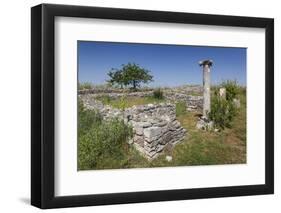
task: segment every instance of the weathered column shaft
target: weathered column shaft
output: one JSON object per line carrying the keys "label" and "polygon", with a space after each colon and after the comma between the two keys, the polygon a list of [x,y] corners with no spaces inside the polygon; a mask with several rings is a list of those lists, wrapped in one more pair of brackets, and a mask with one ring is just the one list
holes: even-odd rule
{"label": "weathered column shaft", "polygon": [[211,97],[210,90],[210,66],[208,64],[204,64],[203,67],[203,116],[207,118],[208,118],[208,113],[210,112],[211,108],[210,95]]}
{"label": "weathered column shaft", "polygon": [[210,68],[213,64],[213,61],[211,60],[204,60],[199,62],[199,65],[203,67],[203,117],[207,118],[208,120],[208,113],[210,112],[211,108],[211,90],[210,86],[211,86],[210,72]]}

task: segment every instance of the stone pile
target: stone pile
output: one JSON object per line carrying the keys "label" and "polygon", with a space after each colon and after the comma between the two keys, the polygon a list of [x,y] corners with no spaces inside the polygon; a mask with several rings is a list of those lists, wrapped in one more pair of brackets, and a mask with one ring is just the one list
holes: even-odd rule
{"label": "stone pile", "polygon": [[184,139],[186,132],[186,130],[181,127],[180,123],[176,120],[175,111],[175,104],[164,103],[166,104],[150,104],[142,106],[137,106],[130,108],[125,111],[125,115],[129,115],[128,123],[132,125],[134,130],[134,136],[131,141],[139,151],[145,155],[148,159],[152,159],[158,156],[164,148],[168,145],[174,145]]}

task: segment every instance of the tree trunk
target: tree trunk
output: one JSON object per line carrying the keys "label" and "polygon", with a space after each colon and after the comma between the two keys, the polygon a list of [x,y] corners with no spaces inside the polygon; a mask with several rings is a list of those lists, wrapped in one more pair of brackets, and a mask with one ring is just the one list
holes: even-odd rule
{"label": "tree trunk", "polygon": [[134,79],[133,84],[133,88],[136,89],[136,81]]}

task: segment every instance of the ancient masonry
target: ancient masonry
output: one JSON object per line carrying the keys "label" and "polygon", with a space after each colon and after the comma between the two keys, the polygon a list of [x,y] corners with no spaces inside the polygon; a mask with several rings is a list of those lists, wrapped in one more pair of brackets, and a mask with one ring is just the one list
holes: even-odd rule
{"label": "ancient masonry", "polygon": [[[133,127],[134,134],[133,138],[128,142],[133,145],[148,159],[154,159],[162,152],[165,147],[169,146],[173,146],[183,140],[186,135],[186,130],[181,127],[180,123],[176,119],[175,104],[169,103],[152,104],[135,106],[127,108],[123,111],[107,105],[103,105],[100,101],[96,100],[96,97],[101,94],[86,94],[84,93],[79,95],[86,107],[90,109],[98,110],[106,120],[116,117],[123,120]],[[172,97],[178,99],[184,99],[192,109],[195,108],[202,108],[202,97],[188,96],[179,94],[175,95],[167,94],[167,97]],[[140,92],[136,93],[132,93],[130,95],[142,97],[151,94],[150,92]],[[125,94],[111,93],[107,94],[114,98]]]}
{"label": "ancient masonry", "polygon": [[149,158],[153,158],[157,156],[168,144],[173,145],[181,141],[185,137],[186,130],[182,128],[180,124],[176,119],[175,109],[175,105],[166,103],[164,104],[150,104],[143,106],[137,106],[132,108],[125,111],[125,116],[127,116],[129,122],[133,127],[135,133],[133,138],[131,141],[140,152],[145,154]]}

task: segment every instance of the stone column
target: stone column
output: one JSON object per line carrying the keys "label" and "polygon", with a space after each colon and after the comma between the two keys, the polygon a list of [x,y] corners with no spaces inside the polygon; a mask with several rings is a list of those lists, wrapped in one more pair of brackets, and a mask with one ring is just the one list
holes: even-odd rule
{"label": "stone column", "polygon": [[211,109],[211,105],[210,96],[211,96],[210,91],[210,71],[210,67],[212,66],[213,62],[212,60],[204,60],[199,62],[199,65],[203,67],[203,117],[207,119],[208,119],[208,113],[209,113]]}

